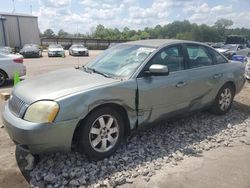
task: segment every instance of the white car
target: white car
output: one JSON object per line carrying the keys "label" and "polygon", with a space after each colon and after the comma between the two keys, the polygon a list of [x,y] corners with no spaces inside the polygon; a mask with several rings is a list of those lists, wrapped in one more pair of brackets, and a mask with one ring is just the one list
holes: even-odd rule
{"label": "white car", "polygon": [[6,82],[9,78],[9,80],[13,79],[16,72],[20,75],[18,76],[22,76],[26,75],[26,68],[24,64],[23,66],[23,56],[19,55],[10,54],[6,54],[0,53],[0,86],[3,86]]}
{"label": "white car", "polygon": [[48,57],[63,57],[61,56],[65,57],[65,53],[63,47],[59,44],[51,44],[50,46],[49,44],[48,51]]}
{"label": "white car", "polygon": [[80,56],[89,56],[89,52],[88,50],[84,45],[80,44],[73,44],[69,49],[69,54],[73,56],[75,55]]}

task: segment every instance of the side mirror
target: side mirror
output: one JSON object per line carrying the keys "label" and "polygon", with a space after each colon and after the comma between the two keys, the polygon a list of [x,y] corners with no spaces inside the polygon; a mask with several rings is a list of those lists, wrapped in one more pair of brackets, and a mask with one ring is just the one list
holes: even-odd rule
{"label": "side mirror", "polygon": [[164,76],[169,75],[169,71],[167,66],[158,64],[154,64],[149,67],[149,71],[146,72],[147,74],[155,76]]}

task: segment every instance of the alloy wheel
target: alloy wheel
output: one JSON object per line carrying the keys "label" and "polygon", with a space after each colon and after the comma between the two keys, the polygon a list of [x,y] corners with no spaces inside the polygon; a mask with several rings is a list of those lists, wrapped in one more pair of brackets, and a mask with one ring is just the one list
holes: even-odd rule
{"label": "alloy wheel", "polygon": [[95,151],[100,152],[106,152],[110,150],[114,147],[118,140],[119,134],[119,127],[117,121],[114,116],[108,115],[102,115],[95,120],[92,125],[89,134],[89,139],[91,146]]}
{"label": "alloy wheel", "polygon": [[0,72],[0,86],[1,86],[5,83],[6,79],[5,75],[3,74],[5,73]]}
{"label": "alloy wheel", "polygon": [[226,111],[230,106],[232,101],[232,94],[230,89],[229,88],[225,88],[221,93],[219,101],[219,106],[222,111]]}

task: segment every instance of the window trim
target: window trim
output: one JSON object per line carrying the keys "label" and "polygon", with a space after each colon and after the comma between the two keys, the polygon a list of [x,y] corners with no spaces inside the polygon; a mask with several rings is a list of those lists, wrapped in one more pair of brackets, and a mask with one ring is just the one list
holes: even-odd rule
{"label": "window trim", "polygon": [[137,76],[137,78],[139,78],[144,77],[143,73],[146,71],[146,67],[151,60],[156,57],[156,56],[167,48],[176,47],[178,47],[182,56],[183,56],[183,68],[184,69],[180,70],[169,72],[170,74],[173,73],[183,71],[187,69],[186,61],[186,57],[184,51],[183,44],[179,43],[175,44],[173,44],[165,46],[160,49],[151,57],[150,58],[145,64]]}
{"label": "window trim", "polygon": [[[213,58],[213,64],[216,65],[225,64],[229,62],[227,58],[225,56],[214,49],[210,47],[206,47],[208,48],[208,51]],[[220,55],[225,61],[225,63],[217,63],[217,60],[215,56],[214,55],[213,53],[212,55],[212,51],[216,54]]]}
{"label": "window trim", "polygon": [[[216,65],[215,63],[214,65],[214,59],[212,55],[211,54],[210,52],[209,54],[208,46],[200,44],[192,43],[185,43],[183,44],[186,57],[186,61],[187,67],[188,70],[193,69],[205,67]],[[212,64],[204,66],[194,67],[190,67],[189,60],[189,56],[187,48],[189,46],[195,46],[202,47],[203,50],[204,48],[205,53],[211,58],[212,62]]]}

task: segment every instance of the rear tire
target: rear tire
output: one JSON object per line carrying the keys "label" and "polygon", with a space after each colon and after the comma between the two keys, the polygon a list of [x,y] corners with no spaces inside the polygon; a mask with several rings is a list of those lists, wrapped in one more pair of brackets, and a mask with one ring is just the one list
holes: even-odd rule
{"label": "rear tire", "polygon": [[7,76],[5,72],[1,70],[0,71],[0,87],[5,85],[5,84],[7,80]]}
{"label": "rear tire", "polygon": [[120,114],[111,108],[107,107],[103,107],[92,112],[83,122],[78,133],[79,145],[81,151],[84,152],[87,157],[91,160],[99,160],[103,158],[107,157],[114,153],[120,145],[124,135],[124,122]]}
{"label": "rear tire", "polygon": [[223,115],[227,113],[231,108],[232,104],[235,94],[234,88],[233,88],[232,84],[228,84],[230,83],[226,84],[219,90],[219,91],[217,95],[211,108],[211,112],[217,115]]}

